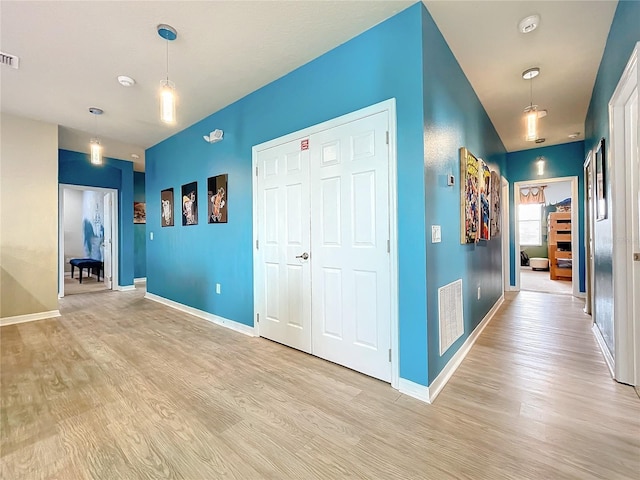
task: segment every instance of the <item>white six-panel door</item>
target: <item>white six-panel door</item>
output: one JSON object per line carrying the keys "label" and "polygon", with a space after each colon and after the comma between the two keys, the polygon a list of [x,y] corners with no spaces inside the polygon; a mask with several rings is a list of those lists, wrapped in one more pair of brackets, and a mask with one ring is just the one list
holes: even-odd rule
{"label": "white six-panel door", "polygon": [[390,289],[388,245],[389,235],[388,154],[386,143],[387,112],[382,112],[311,136],[310,174],[312,179],[311,198],[312,264],[313,301],[312,306],[312,330],[313,354],[386,381],[390,381],[391,373],[389,353],[390,343]]}
{"label": "white six-panel door", "polygon": [[260,259],[260,267],[256,273],[259,284],[263,290],[261,296],[260,335],[311,354],[311,284],[309,259],[299,258],[309,252],[310,242],[309,197],[309,151],[301,149],[301,140],[296,140],[260,152],[258,159],[258,193],[257,206],[259,235],[257,249]]}
{"label": "white six-panel door", "polygon": [[385,111],[257,152],[256,215],[257,234],[256,257],[256,300],[260,335],[386,381],[391,381],[390,348],[391,344],[390,263],[388,248],[389,234],[389,158],[387,135],[389,114]]}

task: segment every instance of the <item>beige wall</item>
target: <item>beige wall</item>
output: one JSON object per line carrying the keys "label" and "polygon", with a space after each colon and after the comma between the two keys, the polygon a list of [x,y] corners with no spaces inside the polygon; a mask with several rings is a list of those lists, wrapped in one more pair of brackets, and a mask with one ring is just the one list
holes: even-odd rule
{"label": "beige wall", "polygon": [[0,318],[58,310],[57,287],[58,213],[58,126],[3,113],[0,117]]}

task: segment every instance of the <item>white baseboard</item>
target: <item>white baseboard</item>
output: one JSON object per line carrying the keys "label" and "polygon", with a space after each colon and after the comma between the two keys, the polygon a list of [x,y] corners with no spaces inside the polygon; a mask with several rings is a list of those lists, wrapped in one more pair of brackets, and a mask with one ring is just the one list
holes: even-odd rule
{"label": "white baseboard", "polygon": [[595,337],[599,347],[603,355],[606,364],[609,370],[611,377],[615,379],[614,366],[614,360],[601,332],[595,322],[592,326],[592,331]]}
{"label": "white baseboard", "polygon": [[51,318],[60,317],[61,315],[58,309],[50,311],[7,317],[0,318],[0,326],[10,325],[34,321]]}
{"label": "white baseboard", "polygon": [[406,379],[400,378],[399,381],[399,386],[398,390],[402,393],[427,403],[432,403],[430,393],[429,387],[422,385],[416,383]]}
{"label": "white baseboard", "polygon": [[130,291],[135,290],[135,285],[128,285],[126,286],[115,286],[114,290],[122,292]]}
{"label": "white baseboard", "polygon": [[576,295],[574,295],[574,297],[584,299],[586,299],[586,292],[578,292],[578,294]]}
{"label": "white baseboard", "polygon": [[146,277],[141,277],[137,278],[134,278],[134,284],[145,283],[146,283]]}
{"label": "white baseboard", "polygon": [[399,391],[402,393],[427,403],[433,403],[438,395],[462,362],[484,329],[492,319],[504,302],[504,296],[501,296],[463,344],[450,360],[432,383],[427,387],[402,378],[399,379]]}
{"label": "white baseboard", "polygon": [[221,326],[228,328],[252,337],[257,336],[254,327],[249,326],[197,309],[157,295],[147,292],[144,298],[160,303],[164,305],[200,318]]}

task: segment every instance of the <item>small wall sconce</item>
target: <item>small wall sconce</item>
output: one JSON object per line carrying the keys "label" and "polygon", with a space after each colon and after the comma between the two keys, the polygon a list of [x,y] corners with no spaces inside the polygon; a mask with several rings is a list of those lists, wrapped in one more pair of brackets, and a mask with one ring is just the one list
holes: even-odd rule
{"label": "small wall sconce", "polygon": [[536,164],[537,168],[537,174],[540,175],[544,175],[544,173],[545,161],[543,157],[538,157]]}
{"label": "small wall sconce", "polygon": [[219,129],[215,129],[207,135],[204,135],[203,137],[205,141],[212,144],[220,141],[223,140],[223,131]]}

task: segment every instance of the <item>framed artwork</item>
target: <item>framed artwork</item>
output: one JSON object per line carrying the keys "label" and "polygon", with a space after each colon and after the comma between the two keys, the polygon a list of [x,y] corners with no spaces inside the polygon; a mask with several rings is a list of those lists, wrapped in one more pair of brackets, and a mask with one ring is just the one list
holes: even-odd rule
{"label": "framed artwork", "polygon": [[208,188],[208,223],[227,223],[227,211],[228,189],[228,174],[224,174],[208,178],[207,184]]}
{"label": "framed artwork", "polygon": [[501,220],[501,178],[497,171],[491,171],[491,190],[490,201],[491,205],[490,226],[490,236],[493,238],[500,234]]}
{"label": "framed artwork", "polygon": [[161,226],[163,227],[174,226],[174,193],[173,188],[169,188],[161,191]]}
{"label": "framed artwork", "polygon": [[191,182],[193,183],[186,184],[182,186],[182,222],[183,226],[194,225],[198,225],[197,193],[197,182]]}
{"label": "framed artwork", "polygon": [[491,208],[490,204],[491,186],[491,176],[489,168],[483,160],[479,158],[479,187],[480,223],[479,240],[490,240],[490,212]]}
{"label": "framed artwork", "polygon": [[134,202],[134,213],[133,224],[146,224],[146,203],[142,202]]}
{"label": "framed artwork", "polygon": [[479,166],[478,159],[470,152],[465,147],[461,147],[459,151],[460,155],[461,181],[461,214],[460,218],[461,222],[461,243],[464,244],[474,243],[478,241],[479,219]]}
{"label": "framed artwork", "polygon": [[594,188],[595,192],[595,206],[596,220],[599,221],[607,218],[607,211],[606,194],[605,190],[606,186],[606,177],[605,173],[606,169],[605,150],[605,140],[603,137],[599,142],[595,152],[595,184]]}

